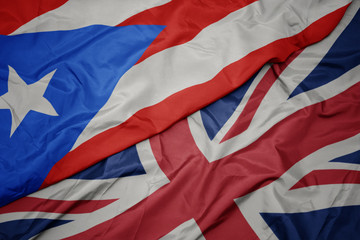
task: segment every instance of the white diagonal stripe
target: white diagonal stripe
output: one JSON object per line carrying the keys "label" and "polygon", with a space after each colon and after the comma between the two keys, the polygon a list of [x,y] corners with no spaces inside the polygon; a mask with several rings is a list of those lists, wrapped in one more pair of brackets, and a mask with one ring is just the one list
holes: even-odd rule
{"label": "white diagonal stripe", "polygon": [[62,239],[79,233],[117,216],[136,204],[169,182],[169,180],[160,168],[153,155],[148,139],[136,145],[140,160],[147,174],[120,178],[100,180],[90,180],[68,179],[37,192],[30,195],[32,197],[61,200],[66,199],[67,201],[76,200],[95,200],[118,199],[118,200],[106,206],[91,213],[77,214],[50,213],[34,212],[9,213],[0,215],[0,223],[13,220],[24,219],[43,218],[63,220],[73,220],[72,222],[53,228],[47,230],[34,237],[34,239]]}
{"label": "white diagonal stripe", "polygon": [[162,240],[188,240],[192,239],[201,240],[205,240],[205,238],[202,233],[199,227],[194,219],[191,219],[181,224],[174,229],[166,235],[159,239]]}
{"label": "white diagonal stripe", "polygon": [[11,34],[14,35],[24,33],[65,30],[70,30],[84,27],[92,25],[102,25],[115,26],[132,16],[147,9],[168,3],[171,0],[90,0],[70,0],[58,8],[44,14],[25,24]]}
{"label": "white diagonal stripe", "polygon": [[[307,187],[288,191],[294,185],[301,179],[312,171],[322,169],[334,169],[334,166],[339,166],[339,163],[329,162],[334,158],[346,155],[359,150],[360,134],[358,135],[322,148],[311,154],[300,161],[293,166],[278,179],[272,183],[247,195],[237,199],[235,201],[239,208],[250,225],[259,236],[265,239],[273,235],[273,233],[259,213],[264,212],[282,213],[301,212],[307,212],[332,207],[356,205],[360,205],[360,195],[355,193],[359,192],[360,188],[360,184],[333,184]],[[350,163],[348,168],[342,167],[345,169],[353,170],[354,168]]]}
{"label": "white diagonal stripe", "polygon": [[[348,0],[334,1],[324,4],[319,0],[286,1],[282,0],[262,0],[253,3],[241,9],[230,14],[221,20],[204,29],[191,41],[182,45],[170,48],[152,56],[132,68],[122,76],[108,101],[90,122],[79,137],[72,149],[74,149],[84,142],[103,131],[119,125],[141,109],[156,104],[169,96],[186,88],[209,81],[226,66],[244,57],[251,52],[264,46],[276,40],[292,36],[300,32],[307,27],[314,21],[335,10],[349,3]],[[306,17],[302,18],[297,12],[307,12]]]}
{"label": "white diagonal stripe", "polygon": [[[255,115],[248,129],[236,136],[219,144],[218,141],[211,141],[208,137],[205,129],[201,123],[201,116],[198,112],[190,116],[188,120],[191,132],[198,147],[210,162],[220,159],[251,144],[277,123],[302,108],[317,103],[334,96],[349,88],[359,82],[357,77],[360,72],[360,66],[356,67],[339,77],[335,80],[325,85],[294,97],[288,101],[288,96],[292,91],[317,65],[322,59],[355,15],[360,5],[359,1],[350,6],[345,16],[333,32],[325,39],[318,43],[308,47],[295,59],[290,64],[282,73],[277,80],[266,94]],[[225,135],[230,126],[228,125],[234,123],[234,117],[238,116],[243,107],[246,102],[241,102],[238,108],[233,115],[220,131],[223,132],[218,135]],[[268,68],[266,65],[260,72],[258,77],[263,76]],[[279,105],[281,105],[281,109],[279,111]],[[253,84],[257,84],[256,80]]]}

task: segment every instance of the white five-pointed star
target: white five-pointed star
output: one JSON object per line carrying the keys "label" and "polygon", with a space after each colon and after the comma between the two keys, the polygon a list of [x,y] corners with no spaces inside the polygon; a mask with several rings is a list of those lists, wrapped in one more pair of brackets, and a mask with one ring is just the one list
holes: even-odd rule
{"label": "white five-pointed star", "polygon": [[9,67],[8,88],[8,92],[1,96],[0,97],[0,109],[9,109],[11,112],[12,119],[10,137],[11,137],[17,128],[30,110],[31,110],[53,116],[59,116],[51,104],[47,99],[43,97],[48,85],[56,70],[49,73],[38,81],[32,84],[26,84],[12,67],[8,66]]}

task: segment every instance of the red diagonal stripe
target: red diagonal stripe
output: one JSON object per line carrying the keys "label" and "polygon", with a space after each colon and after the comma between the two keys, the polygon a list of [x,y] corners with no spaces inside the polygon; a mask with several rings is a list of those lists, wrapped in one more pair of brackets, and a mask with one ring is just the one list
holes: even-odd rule
{"label": "red diagonal stripe", "polygon": [[[226,188],[219,183],[223,182],[221,178],[217,178],[221,173],[216,174],[204,156],[200,154],[193,140],[186,121],[181,121],[170,129],[162,134],[151,139],[153,150],[161,168],[167,175],[171,182],[154,193],[119,216],[100,224],[86,231],[68,238],[76,240],[87,239],[158,239],[189,219],[194,218],[205,232],[207,240],[216,239],[221,235],[223,239],[257,239],[256,235],[247,224],[244,218],[227,192],[221,194]],[[208,224],[216,224],[216,228],[209,232]],[[218,230],[225,230],[219,234]]]}
{"label": "red diagonal stripe", "polygon": [[[137,112],[131,117],[123,123],[116,127],[112,128],[97,135],[70,152],[55,164],[42,184],[41,188],[45,187],[73,175],[78,172],[100,161],[104,158],[127,148],[164,130],[176,122],[229,93],[241,85],[254,74],[268,61],[272,61],[276,62],[285,61],[290,54],[312,43],[319,41],[325,36],[329,34],[344,14],[348,6],[346,6],[335,11],[320,19],[298,34],[289,38],[280,39],[264,47],[254,51],[238,61],[233,63],[226,67],[211,80],[205,83],[190,87],[174,94],[165,99],[161,102],[152,106],[143,109]],[[125,135],[126,141],[119,141],[119,139],[124,139]]]}
{"label": "red diagonal stripe", "polygon": [[89,213],[104,207],[108,205],[117,200],[118,199],[100,200],[76,200],[72,201],[58,200],[46,199],[31,197],[25,197],[0,208],[0,214],[16,212],[29,212],[33,211],[40,212],[63,213],[72,214]]}
{"label": "red diagonal stripe", "polygon": [[284,63],[272,65],[270,69],[266,73],[257,86],[251,96],[243,110],[238,118],[231,128],[220,142],[223,142],[229,139],[238,135],[244,131],[248,128],[257,110],[266,94],[277,79],[283,71],[302,51],[301,49],[290,56]]}
{"label": "red diagonal stripe", "polygon": [[21,26],[33,19],[47,12],[59,7],[69,0],[45,0],[47,1],[39,0],[0,0],[0,35],[7,35],[11,33]]}
{"label": "red diagonal stripe", "polygon": [[311,172],[304,177],[291,188],[290,190],[306,187],[318,185],[335,184],[360,184],[360,172],[352,170],[333,169],[331,170],[316,170]]}
{"label": "red diagonal stripe", "polygon": [[218,21],[230,13],[248,5],[257,0],[244,0],[240,1],[224,0],[191,1],[174,0],[166,4],[144,11],[128,19],[119,25],[120,26],[144,24],[145,25],[165,25],[166,27],[158,36],[145,52],[138,62],[140,62],[154,54],[170,47],[182,44],[194,38],[202,29],[215,22]]}
{"label": "red diagonal stripe", "polygon": [[157,239],[165,235],[178,225],[191,218],[196,220],[206,239],[253,239],[257,238],[235,204],[234,199],[243,196],[268,184],[277,179],[294,164],[315,151],[323,147],[343,140],[360,133],[360,82],[347,90],[330,99],[307,107],[286,118],[267,132],[254,143],[243,149],[215,162],[209,163],[201,153],[194,142],[186,120],[180,122],[164,132],[154,137],[150,141],[155,156],[161,168],[170,180],[170,183],[160,189],[124,213],[117,216],[69,239],[126,239],[130,237],[134,239]]}

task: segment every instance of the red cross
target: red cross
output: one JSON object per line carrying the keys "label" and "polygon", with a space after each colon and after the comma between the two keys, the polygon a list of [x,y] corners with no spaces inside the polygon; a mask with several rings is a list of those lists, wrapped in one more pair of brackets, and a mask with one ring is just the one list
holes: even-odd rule
{"label": "red cross", "polygon": [[164,186],[145,199],[118,216],[68,239],[115,239],[159,239],[184,222],[194,218],[204,235],[206,239],[258,239],[248,224],[233,200],[254,191],[275,180],[295,163],[311,153],[329,144],[343,140],[359,133],[360,129],[359,123],[360,119],[360,82],[344,92],[326,101],[305,108],[295,113],[276,125],[255,142],[247,147],[224,158],[214,162],[209,163],[198,149],[192,137],[186,120],[181,121],[168,130],[152,138],[151,145],[158,164],[171,182]]}

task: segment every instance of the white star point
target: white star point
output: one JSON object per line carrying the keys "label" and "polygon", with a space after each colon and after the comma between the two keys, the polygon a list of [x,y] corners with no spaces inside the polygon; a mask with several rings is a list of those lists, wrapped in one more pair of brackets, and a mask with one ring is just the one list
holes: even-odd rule
{"label": "white star point", "polygon": [[28,112],[32,110],[41,113],[52,116],[58,116],[57,112],[53,107],[51,103],[45,98],[43,96],[47,88],[49,83],[53,76],[56,70],[49,73],[38,81],[32,84],[27,84],[10,65],[9,67],[8,88],[8,92],[1,96],[0,97],[0,109],[9,109],[11,113],[12,120],[11,124],[10,137],[11,137],[23,120],[28,113]]}

